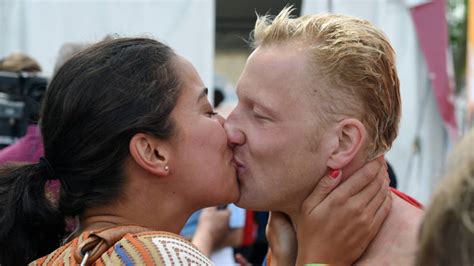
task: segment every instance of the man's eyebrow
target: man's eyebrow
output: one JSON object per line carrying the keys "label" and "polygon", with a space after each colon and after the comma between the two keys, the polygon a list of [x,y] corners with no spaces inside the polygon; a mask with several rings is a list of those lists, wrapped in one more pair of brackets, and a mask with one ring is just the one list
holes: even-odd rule
{"label": "man's eyebrow", "polygon": [[208,93],[208,88],[203,88],[203,89],[200,94],[199,93],[198,100],[197,99],[198,103],[203,97],[207,97]]}

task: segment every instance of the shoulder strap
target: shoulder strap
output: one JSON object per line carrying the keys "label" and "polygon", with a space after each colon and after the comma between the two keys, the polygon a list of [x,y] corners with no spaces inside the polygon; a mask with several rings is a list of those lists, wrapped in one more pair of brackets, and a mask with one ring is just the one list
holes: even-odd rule
{"label": "shoulder strap", "polygon": [[[117,242],[124,237],[124,235],[129,233],[132,234],[150,231],[150,229],[144,227],[132,225],[126,226],[117,226],[111,227],[97,231],[93,231],[89,233],[89,235],[78,244],[78,248],[74,252],[74,257],[75,261],[82,261],[81,265],[88,262],[93,262],[99,259],[102,255],[104,253]],[[87,254],[87,257],[84,256]]]}

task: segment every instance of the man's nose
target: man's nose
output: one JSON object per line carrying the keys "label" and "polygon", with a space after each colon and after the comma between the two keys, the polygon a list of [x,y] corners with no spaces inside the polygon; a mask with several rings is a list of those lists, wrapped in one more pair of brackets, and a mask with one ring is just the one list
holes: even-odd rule
{"label": "man's nose", "polygon": [[233,113],[231,113],[225,122],[224,127],[226,131],[227,135],[228,144],[230,147],[234,147],[239,145],[243,145],[245,143],[246,139],[244,132],[239,128],[238,122]]}

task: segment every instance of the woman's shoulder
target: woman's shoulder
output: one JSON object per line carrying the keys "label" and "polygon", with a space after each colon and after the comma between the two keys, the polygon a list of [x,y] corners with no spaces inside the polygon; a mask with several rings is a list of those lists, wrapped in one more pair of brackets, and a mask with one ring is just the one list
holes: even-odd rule
{"label": "woman's shoulder", "polygon": [[119,237],[110,237],[110,232],[107,234],[102,233],[98,238],[96,234],[82,234],[77,238],[66,244],[47,256],[33,262],[29,265],[54,265],[58,264],[67,265],[76,265],[81,263],[84,258],[80,251],[88,250],[87,254],[87,262],[99,265],[178,265],[190,264],[205,265],[212,265],[212,262],[191,243],[182,237],[169,232],[144,230],[138,232],[134,231],[126,232],[122,229],[123,234]]}
{"label": "woman's shoulder", "polygon": [[77,249],[79,242],[88,235],[85,232],[78,237],[66,243],[55,250],[53,252],[30,263],[28,265],[32,266],[41,265],[74,265],[79,264],[74,260],[73,251]]}

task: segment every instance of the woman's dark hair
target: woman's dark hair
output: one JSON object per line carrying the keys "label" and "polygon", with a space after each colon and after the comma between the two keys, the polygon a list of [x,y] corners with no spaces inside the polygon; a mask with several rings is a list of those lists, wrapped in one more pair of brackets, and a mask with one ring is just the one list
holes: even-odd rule
{"label": "woman's dark hair", "polygon": [[[123,166],[129,154],[129,142],[132,136],[140,132],[148,133],[162,139],[168,139],[174,132],[174,124],[170,117],[179,95],[179,82],[173,64],[174,53],[171,48],[155,40],[144,38],[120,38],[99,43],[88,48],[74,56],[61,67],[49,85],[43,104],[40,123],[44,144],[45,157],[52,167],[45,167],[45,163],[32,164],[19,166],[7,166],[0,170],[0,265],[24,264],[47,254],[58,248],[64,236],[64,217],[81,215],[86,208],[107,203],[119,197],[125,178]],[[58,179],[60,183],[60,195],[57,204],[53,204],[45,196],[45,185],[48,179]]]}

